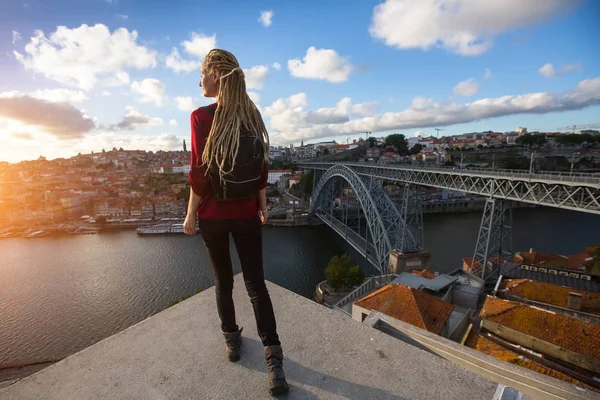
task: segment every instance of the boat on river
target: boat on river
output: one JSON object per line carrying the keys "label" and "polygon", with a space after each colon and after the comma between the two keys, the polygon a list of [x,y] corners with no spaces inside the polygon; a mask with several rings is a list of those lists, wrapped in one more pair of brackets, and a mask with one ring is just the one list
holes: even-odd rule
{"label": "boat on river", "polygon": [[180,234],[184,233],[183,223],[177,223],[175,224],[162,224],[151,226],[140,227],[136,229],[137,235],[146,235],[169,234]]}

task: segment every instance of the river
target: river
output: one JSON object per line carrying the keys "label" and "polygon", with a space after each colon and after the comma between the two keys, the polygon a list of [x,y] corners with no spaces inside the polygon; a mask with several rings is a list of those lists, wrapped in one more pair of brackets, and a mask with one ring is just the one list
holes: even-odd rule
{"label": "river", "polygon": [[[0,366],[62,358],[124,329],[162,310],[171,302],[213,285],[208,256],[199,236],[137,236],[134,231],[112,231],[95,235],[59,236],[36,239],[13,238],[0,241]],[[312,297],[315,285],[324,278],[324,269],[330,257],[347,251],[356,256],[342,240],[326,226],[295,228],[264,227],[265,276],[269,280],[304,296]],[[600,241],[600,216],[547,208],[514,210],[514,251],[528,251],[531,246],[537,251],[568,254],[579,252],[586,246]],[[432,270],[446,272],[462,267],[461,258],[472,255],[482,213],[425,215],[425,248],[432,253]],[[234,255],[234,271],[240,272],[239,262]],[[376,271],[359,262],[369,275]]]}

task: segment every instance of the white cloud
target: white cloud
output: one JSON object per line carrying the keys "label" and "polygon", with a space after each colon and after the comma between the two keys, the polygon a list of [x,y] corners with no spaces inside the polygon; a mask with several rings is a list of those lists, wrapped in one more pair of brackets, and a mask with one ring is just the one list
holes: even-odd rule
{"label": "white cloud", "polygon": [[17,91],[0,93],[0,123],[9,132],[45,133],[59,139],[68,139],[81,137],[85,133],[95,129],[95,123],[80,110],[67,103],[61,102],[52,102],[47,100],[35,98]]}
{"label": "white cloud", "polygon": [[256,104],[258,104],[260,101],[260,94],[252,91],[248,91],[247,93],[251,100]]}
{"label": "white cloud", "polygon": [[85,92],[78,90],[73,90],[61,88],[59,89],[43,89],[37,90],[31,94],[32,97],[49,101],[53,102],[57,102],[78,103],[83,102],[89,99]]}
{"label": "white cloud", "polygon": [[538,71],[543,76],[547,78],[552,77],[560,76],[572,71],[580,71],[584,68],[579,62],[575,62],[577,63],[563,65],[561,69],[557,70],[552,63],[548,63],[541,67]]}
{"label": "white cloud", "polygon": [[484,72],[484,74],[483,79],[486,80],[490,78],[491,76],[491,70],[487,68],[486,68]]}
{"label": "white cloud", "polygon": [[[50,159],[61,157],[68,158],[78,153],[100,152],[102,149],[123,148],[127,150],[165,151],[182,149],[182,142],[185,138],[189,143],[189,138],[177,136],[169,131],[158,134],[139,134],[132,132],[103,131],[89,133],[80,138],[72,140],[57,140],[52,136],[41,133],[17,132],[8,137],[0,137],[0,159],[14,162],[18,162],[24,159],[36,159],[41,154]],[[35,140],[28,140],[30,138]]]}
{"label": "white cloud", "polygon": [[143,114],[133,108],[134,107],[129,106],[125,108],[125,113],[123,119],[117,124],[109,126],[109,129],[114,130],[133,130],[139,127],[148,126],[163,126],[163,120],[158,117],[152,117]]}
{"label": "white cloud", "polygon": [[107,90],[103,90],[101,93],[102,96],[107,96],[111,95],[111,92]]}
{"label": "white cloud", "polygon": [[165,65],[173,70],[178,73],[181,72],[189,72],[200,68],[202,61],[194,59],[195,60],[187,60],[182,58],[176,48],[173,48],[170,55],[166,59]]}
{"label": "white cloud", "polygon": [[116,18],[120,19],[120,20],[124,21],[128,19],[128,16],[123,14],[116,14]]}
{"label": "white cloud", "polygon": [[279,62],[274,62],[272,65],[272,67],[276,70],[280,70],[281,68],[281,64],[277,63]]}
{"label": "white cloud", "polygon": [[324,80],[334,83],[345,82],[348,78],[352,69],[346,58],[339,56],[335,50],[331,49],[317,49],[311,46],[307,51],[305,56],[302,61],[298,59],[288,60],[288,68],[292,76],[304,78]]}
{"label": "white cloud", "polygon": [[181,111],[188,112],[194,111],[197,107],[192,97],[190,96],[176,96],[175,99],[177,106]]}
{"label": "white cloud", "polygon": [[253,67],[249,69],[243,69],[245,77],[246,85],[247,89],[255,89],[260,90],[263,86],[266,79],[269,71],[268,66],[263,65],[259,65]]}
{"label": "white cloud", "polygon": [[264,27],[269,27],[272,23],[272,18],[274,14],[272,10],[268,10],[270,11],[262,11],[260,12],[260,16],[258,20]]}
{"label": "white cloud", "polygon": [[13,45],[17,43],[22,37],[21,35],[18,31],[12,30],[12,43]]}
{"label": "white cloud", "polygon": [[134,81],[131,85],[133,92],[138,94],[141,96],[138,100],[141,102],[154,102],[154,104],[158,106],[162,106],[165,95],[165,84],[156,79],[149,78],[141,81]]}
{"label": "white cloud", "polygon": [[377,106],[376,102],[353,104],[351,98],[347,97],[343,98],[333,107],[326,107],[318,109],[315,111],[305,110],[308,103],[308,96],[304,93],[298,93],[285,99],[281,98],[277,100],[271,105],[265,108],[265,113],[270,119],[270,124],[273,129],[283,132],[288,132],[308,128],[314,125],[333,124],[337,124],[348,122],[351,116],[359,116],[368,117],[375,113]]}
{"label": "white cloud", "polygon": [[552,17],[563,14],[569,9],[577,5],[580,1],[566,0],[506,0],[500,1],[488,0],[484,1],[468,0],[387,0],[374,7],[369,31],[372,36],[383,40],[385,44],[401,49],[418,48],[426,50],[436,46],[461,55],[476,55],[484,53],[493,46],[494,37],[512,30],[535,25]]}
{"label": "white cloud", "polygon": [[177,127],[178,124],[176,120],[175,119],[171,119],[169,122],[169,126],[173,127]]}
{"label": "white cloud", "polygon": [[101,83],[104,85],[114,87],[121,86],[129,84],[130,80],[129,74],[124,71],[120,71],[122,72],[118,72],[112,76],[109,77],[104,79]]}
{"label": "white cloud", "polygon": [[164,151],[181,150],[182,146],[183,137],[179,137],[172,133],[167,132],[156,135],[134,134],[109,131],[93,135],[87,135],[81,143],[74,144],[73,148],[67,156],[81,152],[89,152],[91,148],[101,152],[101,149],[122,148],[128,150],[143,150],[156,152],[160,150]]}
{"label": "white cloud", "polygon": [[421,137],[423,134],[424,133],[420,130],[416,130],[418,131],[414,132],[413,137]]}
{"label": "white cloud", "polygon": [[555,77],[557,74],[555,69],[552,63],[547,63],[538,70],[541,75],[547,78],[551,77]]}
{"label": "white cloud", "polygon": [[377,111],[379,106],[377,102],[366,102],[364,103],[355,104],[352,106],[351,113],[353,115],[363,116],[365,117],[374,115]]}
{"label": "white cloud", "polygon": [[459,82],[453,89],[454,94],[460,96],[464,96],[466,97],[471,96],[477,93],[479,88],[477,83],[474,78],[470,78],[466,80]]}
{"label": "white cloud", "polygon": [[129,82],[126,68],[141,69],[150,68],[156,66],[156,52],[136,43],[138,36],[136,31],[129,31],[125,28],[118,28],[112,34],[105,25],[101,24],[90,26],[84,24],[77,28],[71,29],[64,26],[58,26],[55,32],[47,38],[42,30],[37,30],[25,48],[24,54],[14,51],[15,58],[23,64],[25,68],[41,74],[50,79],[86,90],[93,88],[101,80],[115,84],[125,84]]}
{"label": "white cloud", "polygon": [[193,57],[192,59],[183,59],[177,48],[173,48],[170,54],[166,59],[166,66],[172,69],[176,72],[189,72],[200,68],[201,65],[204,58],[209,51],[217,47],[216,39],[216,35],[208,36],[192,32],[190,40],[186,40],[181,43],[184,52]]}
{"label": "white cloud", "polygon": [[562,72],[564,73],[572,71],[579,71],[583,69],[583,66],[578,62],[576,63],[565,65],[562,68]]}
{"label": "white cloud", "polygon": [[[273,136],[273,143],[287,143],[297,140],[350,134],[355,131],[379,132],[392,130],[411,129],[446,126],[503,116],[519,114],[542,114],[582,109],[592,105],[600,104],[600,77],[582,81],[572,90],[566,94],[558,93],[540,92],[480,99],[469,103],[458,103],[453,100],[437,102],[432,99],[420,97],[414,98],[410,107],[398,112],[387,112],[382,114],[342,121],[343,113],[338,111],[346,109],[347,99],[342,99],[335,107],[313,111],[307,111],[308,99],[302,92],[287,99],[279,99],[266,108],[265,114],[271,118],[270,125],[276,131]],[[311,113],[327,114],[330,118],[316,119],[310,117]]]}
{"label": "white cloud", "polygon": [[187,40],[182,42],[185,52],[190,55],[195,56],[201,59],[205,57],[208,52],[216,47],[216,33],[209,37],[203,34],[193,33],[190,35],[192,36],[191,40]]}

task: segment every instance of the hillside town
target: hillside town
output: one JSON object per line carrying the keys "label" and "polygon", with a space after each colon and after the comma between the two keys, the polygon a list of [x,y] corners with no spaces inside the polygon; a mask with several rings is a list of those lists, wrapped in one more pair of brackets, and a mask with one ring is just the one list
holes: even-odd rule
{"label": "hillside town", "polygon": [[[49,160],[42,156],[35,160],[12,164],[0,162],[0,228],[19,226],[58,224],[77,219],[99,217],[109,220],[148,219],[184,217],[189,191],[187,176],[190,169],[188,152],[184,140],[180,151],[153,151],[114,149]],[[303,171],[297,171],[294,162],[314,160],[370,162],[380,164],[401,163],[412,163],[463,167],[467,165],[492,168],[525,168],[536,164],[540,170],[562,169],[566,172],[595,170],[600,164],[600,135],[598,130],[586,130],[571,134],[528,132],[524,127],[514,132],[502,133],[493,132],[471,133],[437,138],[416,136],[407,139],[402,135],[395,134],[379,138],[353,139],[351,144],[333,141],[276,147],[272,146],[269,152],[270,169],[268,183],[276,191],[271,203],[279,203],[279,195],[301,182]],[[527,158],[535,152],[535,164]],[[295,195],[303,196],[302,191],[295,191]],[[390,195],[395,188],[386,188]]]}

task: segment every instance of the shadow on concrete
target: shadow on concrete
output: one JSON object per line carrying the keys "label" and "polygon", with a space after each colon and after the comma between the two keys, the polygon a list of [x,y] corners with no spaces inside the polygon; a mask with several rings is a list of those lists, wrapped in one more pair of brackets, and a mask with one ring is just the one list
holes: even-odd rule
{"label": "shadow on concrete", "polygon": [[[404,398],[377,388],[354,383],[341,379],[316,371],[290,359],[285,356],[285,344],[284,347],[284,367],[287,379],[290,385],[290,392],[286,395],[277,396],[277,398],[286,399],[295,399],[318,400],[322,397],[293,384],[297,382],[307,386],[311,386],[340,397],[352,400],[379,399],[386,400],[405,400]],[[264,348],[261,342],[251,338],[244,337],[242,347],[241,359],[237,364],[246,368],[255,370],[266,374],[266,365],[264,359]],[[345,368],[343,365],[339,368]]]}

